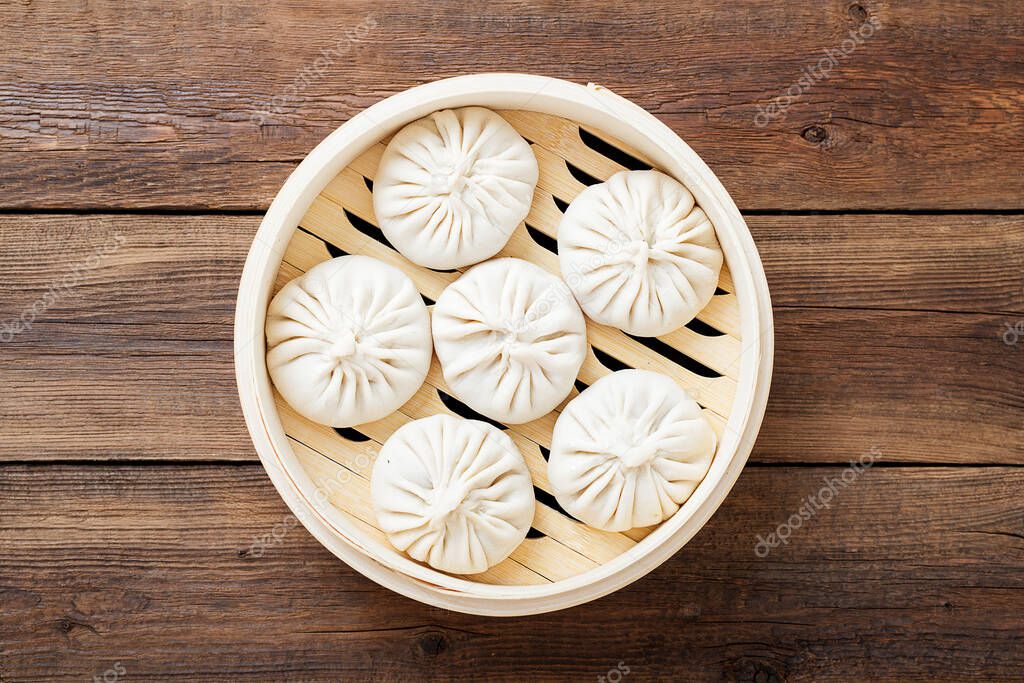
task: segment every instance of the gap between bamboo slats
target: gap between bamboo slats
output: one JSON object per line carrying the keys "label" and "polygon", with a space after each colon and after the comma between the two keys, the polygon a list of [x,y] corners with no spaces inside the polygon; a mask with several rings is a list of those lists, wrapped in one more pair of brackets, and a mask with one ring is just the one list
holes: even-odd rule
{"label": "gap between bamboo slats", "polygon": [[[346,438],[333,429],[304,419],[276,394],[279,413],[296,455],[314,480],[331,490],[327,498],[353,522],[374,537],[386,543],[385,535],[377,528],[369,496],[369,472],[357,464],[361,456],[371,464],[381,445],[396,429],[409,421],[439,413],[455,414],[443,403],[439,391],[452,396],[434,356],[425,384],[400,410],[385,419],[356,428],[370,440],[361,443]],[[373,180],[384,142],[374,145],[338,175],[318,197],[300,223],[289,244],[274,289],[331,256],[328,244],[347,253],[371,255],[399,268],[409,276],[423,295],[433,300],[462,273],[433,271],[414,265],[384,243],[354,227],[345,211],[375,227],[371,191],[364,179]],[[704,406],[704,412],[721,438],[735,392],[740,352],[738,309],[727,268],[723,268],[718,287],[727,294],[717,296],[697,318],[725,334],[706,336],[684,327],[658,338],[664,344],[722,375],[714,378],[702,377],[617,330],[587,321],[589,345],[627,365],[656,370],[674,377]],[[603,180],[625,167],[584,145],[576,123],[541,113],[502,111],[503,115],[531,142],[540,167],[540,177],[530,213],[499,255],[526,259],[559,276],[557,255],[536,241],[526,229],[527,225],[554,239],[561,214],[554,197],[568,204],[585,186],[570,173],[564,158],[588,175]],[[538,501],[533,527],[546,536],[526,539],[510,558],[482,574],[465,577],[487,583],[524,585],[568,578],[614,558],[650,533],[651,529],[635,529],[620,534],[593,529]],[[506,431],[525,458],[536,488],[553,494],[546,475],[546,463],[540,448],[548,448],[555,419],[565,403],[579,392],[575,390],[555,411],[528,424],[511,426]],[[611,372],[589,349],[579,380],[588,384]],[[347,473],[343,496],[327,485],[343,471]],[[617,140],[587,130],[608,143],[623,148]],[[628,154],[643,160],[637,153],[625,147]]]}

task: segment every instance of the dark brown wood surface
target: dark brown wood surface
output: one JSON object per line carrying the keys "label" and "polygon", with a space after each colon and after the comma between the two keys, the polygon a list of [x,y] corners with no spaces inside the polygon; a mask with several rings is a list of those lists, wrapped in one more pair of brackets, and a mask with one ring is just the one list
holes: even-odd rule
{"label": "dark brown wood surface", "polygon": [[[125,3],[62,1],[5,3],[0,9],[5,67],[0,77],[4,139],[0,154],[0,179],[9,207],[176,207],[184,210],[265,208],[296,162],[325,135],[362,108],[397,91],[439,77],[489,70],[532,72],[603,84],[662,117],[709,162],[745,209],[1024,209],[1021,95],[1024,16],[1018,0],[885,2],[747,0],[739,5],[709,0],[621,5],[609,2],[415,2],[276,3]],[[869,19],[879,28],[792,103],[783,115],[758,127],[754,118],[772,101]]]}
{"label": "dark brown wood surface", "polygon": [[[43,680],[603,680],[1020,680],[1024,659],[1024,10],[1019,2],[776,2],[512,3],[122,3],[61,1],[0,3],[0,546],[0,681]],[[238,276],[262,211],[293,167],[322,137],[369,104],[415,84],[445,76],[491,70],[520,70],[604,84],[660,116],[704,157],[744,210],[767,272],[775,310],[775,373],[768,413],[749,466],[719,512],[681,552],[645,579],[595,603],[539,617],[495,621],[433,609],[378,588],[334,558],[289,516],[254,455],[238,406],[232,366],[232,320]],[[856,458],[877,454],[876,464],[766,556],[756,546]],[[870,36],[769,122],[757,115],[865,21],[876,27]],[[324,49],[338,51],[325,68],[315,66]]]}
{"label": "dark brown wood surface", "polygon": [[862,680],[887,677],[926,681],[974,674],[987,679],[1016,676],[1021,667],[1021,517],[1006,505],[1024,486],[1021,468],[873,468],[764,559],[755,555],[756,531],[767,533],[838,473],[834,467],[751,467],[707,527],[675,557],[641,581],[602,600],[561,613],[504,620],[463,615],[425,606],[384,590],[340,563],[295,523],[258,466],[204,465],[9,465],[0,484],[0,512],[7,523],[3,536],[4,674],[12,679],[52,680],[70,672],[81,678],[122,663],[130,680],[167,676],[264,680],[295,678],[409,680],[595,680],[621,662],[632,670],[628,680]]}

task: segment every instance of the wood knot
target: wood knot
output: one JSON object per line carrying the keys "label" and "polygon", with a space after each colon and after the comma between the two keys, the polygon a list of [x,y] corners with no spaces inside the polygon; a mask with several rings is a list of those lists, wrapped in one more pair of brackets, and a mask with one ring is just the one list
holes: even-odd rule
{"label": "wood knot", "polygon": [[864,23],[868,17],[868,12],[860,3],[854,3],[848,7],[848,13],[851,18],[859,24]]}
{"label": "wood knot", "polygon": [[56,630],[65,636],[69,637],[78,629],[83,629],[95,635],[97,632],[95,628],[89,624],[75,619],[68,616],[63,616],[55,622]]}
{"label": "wood knot", "polygon": [[418,639],[418,646],[422,653],[431,657],[435,657],[448,649],[449,645],[448,639],[443,633],[432,631],[421,634]]}
{"label": "wood knot", "polygon": [[823,144],[828,138],[828,133],[826,129],[819,125],[813,125],[804,129],[801,134],[804,139],[813,144]]}
{"label": "wood knot", "polygon": [[767,662],[763,661],[742,660],[733,664],[729,673],[730,680],[740,681],[754,683],[781,683],[785,680],[785,676],[778,671],[775,666]]}

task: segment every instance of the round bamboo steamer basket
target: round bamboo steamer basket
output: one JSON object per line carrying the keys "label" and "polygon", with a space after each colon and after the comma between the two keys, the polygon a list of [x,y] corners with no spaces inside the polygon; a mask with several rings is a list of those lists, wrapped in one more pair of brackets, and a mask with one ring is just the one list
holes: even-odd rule
{"label": "round bamboo steamer basket", "polygon": [[[753,240],[734,202],[709,168],[680,138],[648,112],[604,88],[526,74],[480,74],[437,81],[396,94],[359,113],[320,143],[292,173],[269,208],[250,249],[240,282],[235,319],[235,372],[246,424],[267,474],[295,516],[332,553],[372,580],[403,595],[442,608],[481,615],[517,616],[561,609],[592,600],[637,580],[677,552],[706,522],[724,500],[746,462],[764,414],[771,377],[773,345],[772,314],[767,284]],[[509,558],[481,575],[459,576],[439,572],[393,549],[376,525],[369,499],[369,477],[379,445],[396,429],[410,420],[442,412],[476,417],[447,390],[435,357],[425,384],[409,402],[388,418],[352,429],[334,429],[310,422],[294,412],[274,391],[265,363],[265,315],[271,297],[283,284],[320,262],[342,254],[366,254],[396,265],[409,275],[429,305],[460,273],[423,269],[399,256],[376,226],[371,203],[372,181],[386,141],[403,126],[434,111],[471,105],[495,109],[529,141],[540,165],[540,178],[530,214],[498,256],[524,257],[558,275],[555,235],[563,209],[582,188],[627,168],[656,168],[685,184],[714,225],[726,259],[716,295],[693,323],[655,339],[635,338],[588,320],[589,351],[571,397],[601,376],[626,367],[653,369],[671,376],[698,401],[719,436],[718,449],[705,479],[676,514],[656,527],[613,533],[587,527],[558,508],[546,476],[546,455],[558,410],[533,422],[506,429],[524,455],[534,481],[538,509],[529,536]]]}

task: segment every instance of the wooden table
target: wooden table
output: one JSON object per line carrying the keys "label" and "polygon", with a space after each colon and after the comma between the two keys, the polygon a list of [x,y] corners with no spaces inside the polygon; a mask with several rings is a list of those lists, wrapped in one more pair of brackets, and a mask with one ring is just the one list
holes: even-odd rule
{"label": "wooden table", "polygon": [[[142,680],[176,676],[192,679],[573,680],[1020,680],[1024,651],[1024,10],[1019,2],[772,1],[657,3],[427,3],[121,3],[23,0],[0,5],[0,274],[0,680]],[[294,521],[261,469],[241,419],[232,369],[232,313],[240,268],[261,214],[296,163],[326,134],[374,101],[426,80],[488,70],[526,71],[603,84],[659,115],[714,168],[745,214],[765,264],[775,306],[776,370],[768,414],[749,465],[713,520],[674,558],[635,585],[595,603],[530,619],[493,620],[432,609],[377,587],[331,556]],[[757,545],[861,456],[878,460],[773,549]],[[843,42],[868,22],[869,37]]]}

